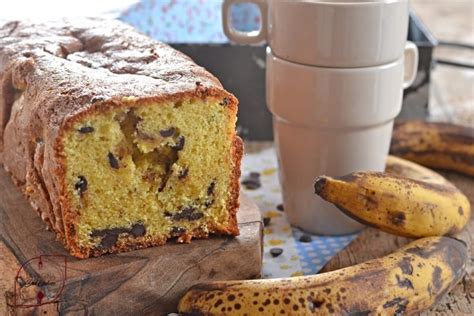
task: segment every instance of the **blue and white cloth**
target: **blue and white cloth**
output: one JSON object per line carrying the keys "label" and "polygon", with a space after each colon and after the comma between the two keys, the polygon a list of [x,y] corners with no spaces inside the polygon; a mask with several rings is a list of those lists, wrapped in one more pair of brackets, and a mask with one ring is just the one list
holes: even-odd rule
{"label": "blue and white cloth", "polygon": [[[142,0],[123,12],[120,17],[121,20],[130,24],[150,36],[161,41],[168,43],[210,43],[217,44],[229,42],[223,31],[221,10],[222,0]],[[258,8],[254,4],[246,3],[234,5],[231,10],[231,20],[235,28],[241,31],[249,31],[259,29],[261,19]]]}
{"label": "blue and white cloth", "polygon": [[[242,172],[243,176],[253,172],[260,172],[261,187],[255,190],[247,190],[243,187],[244,193],[253,198],[259,207],[263,217],[271,218],[270,223],[264,230],[264,252],[262,277],[271,278],[315,274],[336,254],[348,245],[358,235],[356,234],[335,237],[331,236],[325,236],[311,235],[312,242],[302,242],[298,240],[304,232],[289,225],[285,213],[276,209],[277,205],[282,203],[281,189],[278,178],[277,162],[275,150],[271,148],[255,153],[245,155],[242,164]],[[283,252],[279,257],[273,257],[270,253],[270,249],[275,247],[282,248]]]}

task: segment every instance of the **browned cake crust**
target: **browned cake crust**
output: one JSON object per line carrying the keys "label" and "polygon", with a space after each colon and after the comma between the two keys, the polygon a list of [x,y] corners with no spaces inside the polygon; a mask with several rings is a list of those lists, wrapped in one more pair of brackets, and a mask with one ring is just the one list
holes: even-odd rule
{"label": "browned cake crust", "polygon": [[[157,101],[173,101],[185,97],[206,98],[210,96],[225,99],[225,105],[236,111],[238,101],[233,95],[225,91],[217,79],[186,56],[164,44],[153,40],[118,21],[98,19],[77,19],[43,23],[10,22],[0,27],[0,161],[11,175],[14,182],[22,191],[43,220],[58,236],[75,256],[86,257],[107,252],[117,252],[161,244],[167,240],[130,240],[105,251],[99,249],[84,251],[76,247],[74,224],[77,219],[66,198],[65,159],[60,154],[62,150],[61,136],[66,127],[91,111],[98,112],[111,107],[124,106],[124,97],[135,96],[133,100],[128,102],[131,106]],[[240,164],[242,153],[242,143],[238,137],[234,136],[233,156],[235,161],[232,183],[229,226],[224,229],[215,228],[215,232],[238,235],[236,212],[238,207]],[[179,237],[179,241],[186,242],[193,237],[207,237],[206,233],[195,231]]]}

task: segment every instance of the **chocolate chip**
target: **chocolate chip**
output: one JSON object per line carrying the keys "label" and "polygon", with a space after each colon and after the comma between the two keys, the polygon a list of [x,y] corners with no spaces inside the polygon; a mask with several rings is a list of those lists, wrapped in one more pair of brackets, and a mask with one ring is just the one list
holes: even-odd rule
{"label": "chocolate chip", "polygon": [[181,170],[178,175],[178,179],[181,180],[185,179],[187,176],[189,171],[188,168],[184,168],[186,169]]}
{"label": "chocolate chip", "polygon": [[80,133],[85,134],[94,132],[95,129],[91,126],[84,126],[78,129],[79,134]]}
{"label": "chocolate chip", "polygon": [[100,245],[101,248],[105,248],[106,249],[111,248],[114,246],[118,239],[118,235],[114,234],[106,234],[102,239]]}
{"label": "chocolate chip", "polygon": [[251,190],[255,190],[261,187],[261,183],[256,181],[245,180],[241,183],[245,186],[246,189]]}
{"label": "chocolate chip", "polygon": [[172,146],[172,149],[176,151],[179,151],[183,149],[185,144],[185,137],[183,136],[179,136],[177,141],[176,145]]}
{"label": "chocolate chip", "polygon": [[173,226],[171,229],[170,233],[172,237],[178,236],[186,232],[186,229],[184,228]]}
{"label": "chocolate chip", "polygon": [[312,237],[310,235],[304,234],[300,236],[299,241],[302,242],[307,243],[312,242]]}
{"label": "chocolate chip", "polygon": [[143,236],[145,235],[146,231],[146,229],[144,225],[142,224],[136,224],[134,225],[133,225],[130,231],[130,234],[136,237]]}
{"label": "chocolate chip", "polygon": [[122,228],[114,228],[110,229],[100,230],[91,232],[91,237],[102,237],[100,245],[101,248],[103,248],[107,249],[112,247],[117,241],[120,234],[129,232],[128,231],[128,229]]}
{"label": "chocolate chip", "polygon": [[160,130],[159,132],[162,137],[170,137],[174,135],[176,131],[177,130],[173,127],[169,127],[171,128]]}
{"label": "chocolate chip", "polygon": [[277,210],[280,211],[284,211],[284,207],[283,204],[278,204],[276,207]]}
{"label": "chocolate chip", "polygon": [[253,190],[257,189],[261,187],[260,176],[261,175],[257,172],[251,172],[248,176],[243,179],[241,183],[245,186],[245,188],[249,190]]}
{"label": "chocolate chip", "polygon": [[178,220],[176,221],[185,220],[197,220],[203,217],[205,215],[201,212],[197,212],[196,208],[191,206],[183,208],[180,212],[179,212],[173,215],[173,220]]}
{"label": "chocolate chip", "polygon": [[229,98],[225,97],[224,97],[223,101],[218,104],[222,106],[226,106],[231,103],[230,102]]}
{"label": "chocolate chip", "polygon": [[214,203],[214,199],[212,199],[207,201],[203,204],[207,207],[205,208],[209,208]]}
{"label": "chocolate chip", "polygon": [[215,182],[213,182],[215,181],[211,182],[207,189],[207,193],[208,197],[210,195],[214,195],[215,186]]}
{"label": "chocolate chip", "polygon": [[116,157],[110,152],[108,154],[108,158],[110,166],[115,169],[119,169],[119,163]]}
{"label": "chocolate chip", "polygon": [[264,217],[263,220],[264,227],[270,226],[269,225],[271,221],[271,218],[269,217]]}
{"label": "chocolate chip", "polygon": [[165,217],[171,217],[173,214],[167,211],[165,211],[164,214]]}
{"label": "chocolate chip", "polygon": [[82,197],[84,192],[87,191],[88,185],[87,179],[83,176],[78,176],[78,180],[79,179],[75,184],[75,188],[77,192],[78,192],[80,197]]}
{"label": "chocolate chip", "polygon": [[101,248],[111,248],[117,242],[119,235],[127,233],[135,237],[144,236],[146,232],[145,226],[141,223],[137,223],[130,228],[115,228],[100,230],[93,230],[90,236],[94,238],[95,237],[101,237],[102,239],[100,245]]}
{"label": "chocolate chip", "polygon": [[283,252],[283,249],[281,248],[271,248],[270,251],[270,253],[272,257],[276,257],[280,256]]}
{"label": "chocolate chip", "polygon": [[258,172],[250,172],[249,177],[254,178],[260,178],[260,173]]}
{"label": "chocolate chip", "polygon": [[110,229],[96,230],[92,231],[91,236],[92,237],[104,237],[108,235],[118,235],[124,233],[126,233],[130,230],[126,228],[112,228]]}
{"label": "chocolate chip", "polygon": [[196,86],[201,86],[201,82],[199,81],[197,81],[195,82]]}

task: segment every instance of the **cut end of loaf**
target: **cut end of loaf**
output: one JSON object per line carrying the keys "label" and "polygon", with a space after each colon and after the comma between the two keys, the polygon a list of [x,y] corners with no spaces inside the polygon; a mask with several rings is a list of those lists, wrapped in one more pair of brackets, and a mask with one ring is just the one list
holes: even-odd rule
{"label": "cut end of loaf", "polygon": [[[72,211],[70,219],[66,218],[66,237],[69,248],[80,257],[119,251],[130,247],[137,248],[164,243],[169,238],[177,237],[179,242],[189,242],[192,237],[205,237],[210,233],[238,234],[235,215],[238,196],[237,172],[241,151],[235,149],[235,105],[213,97],[204,99],[187,98],[176,101],[153,102],[136,104],[127,100],[120,106],[112,106],[80,116],[65,133],[63,144],[66,167],[66,194]],[[75,223],[70,227],[68,223]]]}

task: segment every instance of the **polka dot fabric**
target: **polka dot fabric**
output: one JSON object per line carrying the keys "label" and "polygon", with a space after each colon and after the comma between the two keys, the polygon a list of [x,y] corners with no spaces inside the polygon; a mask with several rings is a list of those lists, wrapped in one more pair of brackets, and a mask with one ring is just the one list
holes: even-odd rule
{"label": "polka dot fabric", "polygon": [[[222,16],[221,12],[222,0],[141,0],[121,14],[120,19],[132,25],[146,34],[156,39],[169,43],[227,43],[228,40],[223,32],[222,23]],[[231,16],[232,22],[235,28],[242,31],[249,31],[259,29],[260,23],[260,17],[258,9],[253,4],[243,3],[232,6]]]}
{"label": "polka dot fabric", "polygon": [[[242,190],[249,196],[253,198],[259,207],[263,218],[269,218],[269,223],[264,228],[264,252],[262,277],[271,278],[315,274],[336,254],[349,244],[358,234],[334,237],[311,235],[289,225],[284,211],[278,210],[277,206],[282,203],[281,190],[278,179],[277,162],[275,149],[268,149],[258,153],[245,155],[242,164],[242,173],[243,179],[252,172],[259,172],[261,187],[256,189],[250,190],[242,186]],[[282,254],[275,257],[270,253],[272,248],[283,248]],[[307,237],[301,238],[302,235],[309,235],[311,238],[310,242]],[[300,241],[301,239],[307,242]]]}
{"label": "polka dot fabric", "polygon": [[300,236],[304,234],[299,229],[293,228],[293,236],[296,241],[296,246],[300,259],[303,274],[315,274],[335,255],[352,241],[357,235],[355,234],[344,236],[332,237],[316,236],[312,236],[312,242],[303,242],[299,241]]}

